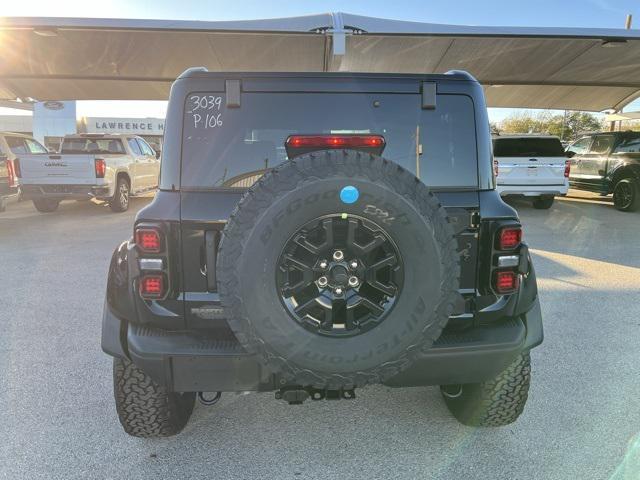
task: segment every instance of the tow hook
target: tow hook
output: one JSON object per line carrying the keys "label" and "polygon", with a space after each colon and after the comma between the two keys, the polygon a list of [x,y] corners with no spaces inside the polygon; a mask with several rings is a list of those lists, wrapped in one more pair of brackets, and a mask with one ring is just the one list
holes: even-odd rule
{"label": "tow hook", "polygon": [[311,387],[302,387],[294,386],[282,388],[275,393],[275,398],[279,400],[283,400],[292,405],[297,405],[301,404],[309,398],[315,401],[327,399],[325,400],[356,399],[355,390],[353,389],[340,389],[336,390],[318,389]]}
{"label": "tow hook", "polygon": [[205,397],[205,392],[198,392],[198,399],[202,405],[207,406],[211,406],[215,404],[220,400],[222,392],[218,391],[219,392],[215,392],[214,396],[210,398]]}

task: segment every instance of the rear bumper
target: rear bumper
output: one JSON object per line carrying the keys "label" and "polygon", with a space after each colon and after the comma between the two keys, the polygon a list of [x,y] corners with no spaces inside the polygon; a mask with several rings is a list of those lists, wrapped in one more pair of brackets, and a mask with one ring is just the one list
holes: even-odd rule
{"label": "rear bumper", "polygon": [[66,200],[64,199],[88,199],[95,198],[103,200],[110,198],[113,194],[109,185],[105,184],[99,185],[88,185],[40,184],[27,184],[20,187],[22,198],[30,200],[41,198]]}
{"label": "rear bumper", "polygon": [[530,196],[557,195],[566,195],[568,191],[568,183],[561,185],[504,185],[497,184],[496,189],[501,196],[514,195]]}
{"label": "rear bumper", "polygon": [[[102,348],[107,354],[118,357],[127,357],[159,383],[175,391],[272,391],[284,386],[277,375],[270,375],[263,369],[255,356],[245,351],[236,340],[220,340],[201,332],[171,332],[161,329],[140,326],[123,322],[115,316],[108,304],[105,304],[102,333]],[[420,354],[414,364],[406,370],[386,381],[385,385],[396,387],[480,382],[494,377],[508,365],[519,354],[540,344],[543,340],[542,317],[537,297],[528,313],[515,317],[501,319],[488,325],[479,326],[459,332],[445,332],[436,342],[433,347]]]}

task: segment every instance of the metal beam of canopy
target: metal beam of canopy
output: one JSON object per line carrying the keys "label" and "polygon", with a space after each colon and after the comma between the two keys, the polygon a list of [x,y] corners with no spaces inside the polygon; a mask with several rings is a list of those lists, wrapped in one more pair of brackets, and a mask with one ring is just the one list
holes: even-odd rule
{"label": "metal beam of canopy", "polygon": [[203,66],[212,71],[337,71],[360,72],[439,73],[452,69],[467,70],[485,85],[488,106],[498,107],[552,108],[597,111],[608,109],[619,110],[640,95],[640,31],[612,29],[491,27],[444,25],[390,20],[338,13],[279,19],[221,22],[108,19],[46,18],[0,18],[0,99],[32,98],[40,100],[93,99],[166,99],[172,81],[188,67]]}

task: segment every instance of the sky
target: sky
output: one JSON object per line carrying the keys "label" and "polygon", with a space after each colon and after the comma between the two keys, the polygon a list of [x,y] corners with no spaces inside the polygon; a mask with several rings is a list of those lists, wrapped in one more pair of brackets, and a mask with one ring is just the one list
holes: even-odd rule
{"label": "sky", "polygon": [[[632,14],[636,23],[640,28],[640,0],[484,0],[457,0],[453,1],[433,0],[361,0],[341,1],[301,0],[294,1],[274,0],[147,0],[126,1],[122,0],[71,0],[67,1],[33,0],[3,0],[0,9],[0,16],[58,16],[81,17],[139,18],[194,20],[231,20],[282,17],[338,11],[364,15],[423,22],[473,25],[583,27],[624,28],[626,14]],[[149,116],[153,117],[164,116],[165,102],[78,102],[78,116]],[[490,116],[493,121],[501,121],[512,109],[490,109]],[[626,109],[640,108],[640,101]],[[0,108],[0,113],[9,113]]]}

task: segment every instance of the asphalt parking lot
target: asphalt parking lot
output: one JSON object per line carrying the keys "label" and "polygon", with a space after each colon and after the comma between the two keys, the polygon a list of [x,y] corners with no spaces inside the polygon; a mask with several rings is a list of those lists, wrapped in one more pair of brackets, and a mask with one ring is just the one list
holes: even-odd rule
{"label": "asphalt parking lot", "polygon": [[532,353],[533,381],[526,412],[516,424],[501,429],[477,430],[459,425],[448,413],[436,388],[397,390],[381,387],[360,390],[355,401],[316,402],[294,407],[274,400],[272,394],[225,395],[216,407],[197,406],[190,423],[179,437],[147,441],[126,436],[118,423],[112,398],[110,359],[100,351],[100,325],[108,262],[116,244],[130,235],[133,216],[149,199],[133,199],[131,211],[115,215],[107,207],[86,203],[66,202],[53,214],[39,214],[28,201],[11,205],[0,217],[0,478],[14,479],[129,478],[213,478],[220,479],[285,478],[361,479],[397,478],[568,479],[639,478],[640,449],[640,214],[618,212],[606,201],[585,195],[558,200],[550,211],[533,210],[527,202],[516,201],[537,268],[545,328],[545,343]]}

